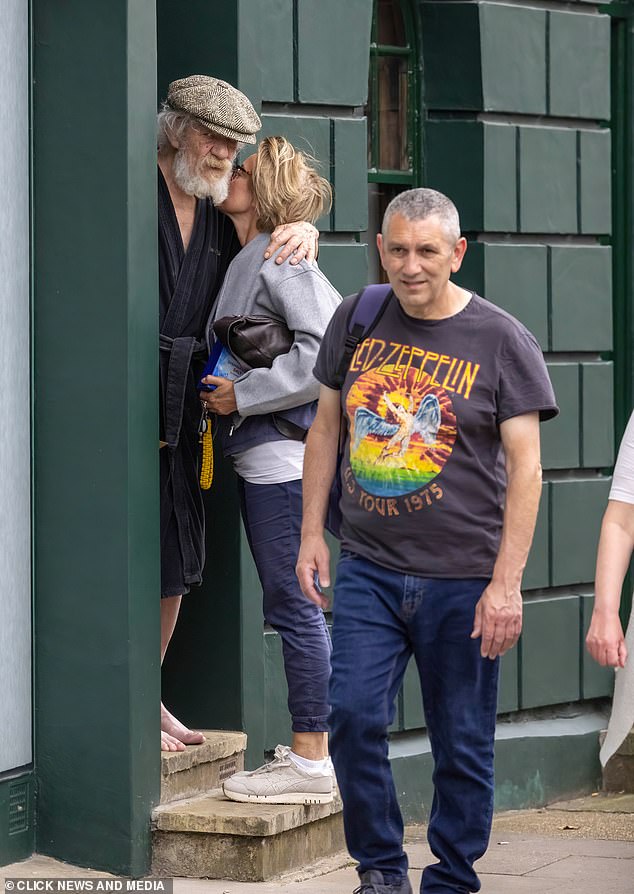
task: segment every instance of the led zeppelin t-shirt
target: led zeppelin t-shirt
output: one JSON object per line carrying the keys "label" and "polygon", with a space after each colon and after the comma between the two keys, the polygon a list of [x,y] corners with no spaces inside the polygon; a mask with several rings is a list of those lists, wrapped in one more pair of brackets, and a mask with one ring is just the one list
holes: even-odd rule
{"label": "led zeppelin t-shirt", "polygon": [[[341,390],[342,407],[348,424],[342,467],[342,546],[383,566],[407,574],[444,578],[490,577],[498,551],[502,525],[505,484],[504,460],[499,425],[509,418],[537,410],[542,421],[556,416],[558,409],[541,350],[534,337],[516,319],[474,293],[465,308],[454,316],[437,320],[421,320],[407,315],[394,295],[372,333],[358,345]],[[356,296],[350,296],[337,308],[324,337],[314,371],[319,382],[338,389],[337,374],[347,332],[347,320]]]}

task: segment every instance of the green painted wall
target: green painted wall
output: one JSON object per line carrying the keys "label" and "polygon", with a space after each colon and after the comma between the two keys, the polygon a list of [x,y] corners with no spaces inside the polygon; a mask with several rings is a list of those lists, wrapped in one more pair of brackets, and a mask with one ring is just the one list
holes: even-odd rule
{"label": "green painted wall", "polygon": [[[584,649],[599,524],[607,496],[617,430],[612,409],[615,375],[611,181],[611,26],[609,17],[584,4],[535,8],[529,4],[419,2],[410,4],[416,14],[424,81],[421,108],[424,183],[447,192],[457,203],[470,244],[461,280],[514,314],[535,333],[545,353],[562,409],[561,418],[543,427],[544,491],[534,545],[525,576],[527,626],[522,646],[503,661],[499,711],[504,713],[608,695],[613,679],[589,665]],[[214,45],[197,36],[193,46],[210,47],[205,70],[235,79],[261,110],[264,134],[283,133],[318,156],[335,187],[335,207],[322,221],[320,265],[344,294],[355,291],[367,278],[367,246],[357,239],[367,226],[366,130],[360,107],[365,101],[371,2],[337,4],[336,20],[327,4],[310,5],[291,0],[267,0],[256,5],[233,0],[220,24],[215,20]],[[221,486],[210,501],[210,558],[205,589],[212,604],[192,609],[191,630],[204,618],[224,632],[220,648],[204,658],[207,708],[204,717],[195,709],[198,699],[190,694],[191,717],[226,725],[241,722],[253,737],[250,760],[289,736],[280,642],[247,612],[259,612],[259,588],[251,567],[236,564],[245,549],[216,520],[237,518],[233,496]],[[410,671],[399,699],[394,731],[419,729],[422,722],[416,675]],[[183,627],[180,649],[167,668],[167,684],[176,701],[188,674],[174,665],[200,662],[200,657],[187,658],[187,634]],[[177,5],[160,1],[159,32],[169,33]],[[547,628],[566,639],[562,652],[548,648],[540,633]],[[169,54],[159,61],[159,85],[178,73]],[[211,34],[211,11],[191,11],[201,34]],[[253,32],[275,20],[271,41],[255,41]],[[235,607],[229,621],[219,610],[230,602]],[[204,637],[199,633],[193,656],[201,656]],[[238,690],[242,696],[238,717],[235,709]]]}
{"label": "green painted wall", "polygon": [[149,812],[159,795],[159,595],[158,530],[157,321],[155,125],[155,9],[153,0],[70,0],[62,5],[33,0],[34,134],[34,324],[34,540],[35,746],[38,799],[37,851],[72,862],[122,873],[143,874],[149,869]]}
{"label": "green painted wall", "polygon": [[[554,801],[570,798],[596,790],[600,782],[597,742],[604,716],[591,712],[582,717],[555,716],[532,720],[525,717],[520,725],[499,723],[495,743],[495,809],[500,810],[538,808]],[[433,767],[430,744],[426,735],[418,734],[393,741],[390,746],[390,758],[401,809],[406,822],[420,822],[428,819],[433,797],[432,773]]]}
{"label": "green painted wall", "polygon": [[[443,190],[456,201],[470,244],[459,283],[475,288],[523,321],[536,335],[545,353],[562,412],[560,418],[542,427],[545,484],[534,544],[525,576],[526,620],[521,646],[503,660],[499,706],[500,714],[609,695],[614,677],[588,662],[583,641],[588,626],[598,529],[609,491],[609,471],[614,461],[613,264],[610,236],[612,219],[610,169],[610,19],[591,10],[536,9],[530,4],[420,2],[424,83],[424,184]],[[412,730],[423,725],[417,676],[410,668],[398,702],[393,732]],[[271,748],[286,732],[282,699],[277,695],[270,700],[267,745]],[[284,683],[278,647],[268,643],[269,676],[278,690]],[[589,69],[579,70],[579,45],[593,56]],[[288,122],[299,133],[304,124]]]}
{"label": "green painted wall", "polygon": [[613,675],[596,673],[586,661],[583,639],[587,627],[599,527],[609,488],[609,471],[614,459],[613,268],[611,241],[611,25],[609,17],[577,3],[565,10],[521,2],[510,4],[420,2],[425,68],[425,182],[454,198],[471,242],[460,283],[484,290],[483,294],[522,320],[535,334],[545,352],[562,415],[542,428],[542,458],[546,480],[534,545],[525,576],[526,601],[524,634],[516,657],[504,659],[500,711],[539,707],[610,694]]}

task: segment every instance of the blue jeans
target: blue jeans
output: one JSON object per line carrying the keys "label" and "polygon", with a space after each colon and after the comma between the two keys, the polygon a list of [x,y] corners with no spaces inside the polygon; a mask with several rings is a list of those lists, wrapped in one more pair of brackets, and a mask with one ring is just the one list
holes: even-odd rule
{"label": "blue jeans", "polygon": [[359,871],[380,870],[388,883],[396,883],[407,874],[408,861],[403,849],[403,824],[388,758],[388,728],[394,719],[395,701],[410,656],[414,654],[420,677],[426,722],[434,761],[434,795],[428,829],[429,846],[439,862],[424,869],[421,891],[427,894],[480,891],[480,884],[472,863],[486,852],[490,833],[494,792],[493,769],[498,662],[480,658],[480,640],[470,640],[475,606],[488,582],[482,579],[427,579],[393,572],[363,558],[344,552],[338,566],[334,598],[332,673],[330,683],[331,719],[331,752],[344,805],[344,824],[348,849],[359,862]]}
{"label": "blue jeans", "polygon": [[284,665],[288,688],[288,705],[294,732],[327,732],[329,711],[328,694],[331,644],[323,613],[320,608],[305,598],[300,589],[295,570],[300,541],[302,510],[302,480],[273,484],[252,484],[239,478],[241,512],[248,540],[262,586],[264,619],[281,635]]}

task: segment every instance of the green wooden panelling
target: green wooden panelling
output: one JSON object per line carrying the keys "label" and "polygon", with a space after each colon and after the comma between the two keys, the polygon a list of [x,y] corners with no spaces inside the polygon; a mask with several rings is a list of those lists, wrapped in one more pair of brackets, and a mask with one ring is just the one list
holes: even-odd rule
{"label": "green wooden panelling", "polygon": [[[156,128],[156,8],[153,0],[71,0],[59,6],[40,0],[33,3],[34,128],[33,213],[34,279],[34,379],[38,384],[34,422],[35,750],[38,781],[37,851],[75,863],[143,877],[150,869],[150,812],[159,795],[159,559],[157,419],[158,349],[155,132]],[[59,350],[62,332],[73,350]],[[59,153],[71,140],[73,153]]]}
{"label": "green wooden panelling", "polygon": [[[330,119],[314,116],[291,117],[293,116],[265,114],[262,118],[262,129],[259,134],[260,137],[282,135],[288,138],[296,148],[307,152],[318,160],[323,174],[329,180],[331,156],[330,129]],[[321,230],[331,230],[331,219],[329,214],[322,216],[317,222],[317,227]]]}
{"label": "green wooden panelling", "polygon": [[580,364],[582,392],[582,456],[583,466],[587,468],[605,468],[611,466],[614,460],[613,373],[613,364],[609,362],[602,363],[584,363]]}
{"label": "green wooden panelling", "polygon": [[[483,230],[483,189],[484,145],[483,126],[480,122],[458,121],[438,121],[432,120],[427,122],[425,130],[425,151],[423,162],[425,169],[424,185],[442,191],[453,200],[459,211],[463,232],[477,232]],[[490,167],[492,178],[494,173]],[[493,180],[490,185],[493,190]]]}
{"label": "green wooden panelling", "polygon": [[326,117],[280,115],[267,113],[262,116],[262,129],[257,136],[261,137],[277,135],[282,135],[288,138],[297,148],[308,152],[318,160],[324,171],[328,171],[330,160],[330,119]]}
{"label": "green wooden panelling", "polygon": [[602,246],[554,246],[550,248],[552,268],[552,340],[551,349],[555,351],[610,350],[612,346],[612,287],[611,248]]}
{"label": "green wooden panelling", "polygon": [[[265,64],[264,60],[268,47],[268,42],[262,41],[262,33],[268,29],[268,21],[264,16],[260,0],[237,0],[237,26],[235,55],[237,66],[236,80],[232,83],[247,95],[258,112],[261,108]],[[214,45],[218,39],[213,29]],[[217,10],[217,6],[213,4],[212,9]]]}
{"label": "green wooden panelling", "polygon": [[361,119],[334,119],[334,231],[365,231],[368,225],[367,174],[366,166],[367,152],[367,137],[366,118]]}
{"label": "green wooden panelling", "polygon": [[580,696],[579,677],[579,632],[580,618],[579,597],[575,595],[526,602],[524,606],[524,616],[522,638],[522,672],[521,707],[525,709],[577,700]]}
{"label": "green wooden panelling", "polygon": [[610,119],[610,17],[578,13],[551,11],[550,16],[550,114],[556,116]]}
{"label": "green wooden panelling", "polygon": [[580,176],[580,233],[609,234],[612,228],[611,190],[611,136],[608,130],[601,131],[581,131],[579,136]]}
{"label": "green wooden panelling", "polygon": [[482,80],[483,110],[540,115],[546,113],[546,14],[543,10],[521,8],[481,2],[479,6],[482,68]]}
{"label": "green wooden panelling", "polygon": [[486,296],[484,280],[484,244],[469,239],[466,253],[459,271],[451,277],[456,284],[464,288],[477,292],[478,294]]}
{"label": "green wooden panelling", "polygon": [[[294,98],[293,19],[293,0],[250,0],[258,7],[257,16],[261,29],[259,36],[259,53],[261,61],[262,98],[267,101],[278,102],[292,102]],[[242,15],[242,2],[240,20],[241,26],[246,17]],[[266,34],[266,39],[262,41],[262,34]],[[247,59],[243,61],[246,68]],[[253,65],[256,61],[251,57]]]}
{"label": "green wooden panelling", "polygon": [[491,232],[499,231],[514,232],[517,228],[517,189],[516,130],[515,126],[486,124],[483,129],[484,149],[484,178],[483,182],[484,198],[484,229]]}
{"label": "green wooden panelling", "polygon": [[330,104],[361,106],[365,104],[367,97],[370,35],[372,14],[372,0],[346,0],[345,5],[338,0],[321,0],[318,4],[297,0],[298,63],[297,76],[299,101],[303,103]]}
{"label": "green wooden panelling", "polygon": [[36,814],[35,809],[35,775],[31,772],[0,780],[0,867],[26,859],[33,853],[35,844]]}
{"label": "green wooden panelling", "polygon": [[590,582],[594,579],[596,550],[602,515],[606,507],[611,479],[602,477],[592,479],[551,481],[552,491],[552,586],[558,586]]}
{"label": "green wooden panelling", "polygon": [[320,243],[319,260],[319,266],[335,287],[344,296],[358,292],[360,288],[367,284],[367,245],[355,243],[343,244],[338,243],[330,244],[323,241]]}
{"label": "green wooden panelling", "polygon": [[[444,2],[420,3],[422,28],[424,71],[424,100],[426,108],[448,110],[482,110],[482,88],[478,9],[475,4],[455,3],[450,5]],[[452,77],[447,76],[450,70]]]}
{"label": "green wooden panelling", "polygon": [[500,672],[497,709],[498,714],[503,714],[512,712],[518,710],[519,706],[518,676],[519,664],[519,649],[515,647],[504,655],[501,659],[500,664]]}
{"label": "green wooden panelling", "polygon": [[216,5],[204,0],[189,0],[185,4],[178,0],[156,0],[158,67],[158,99],[165,98],[169,81],[192,74],[206,74],[222,78],[238,86],[238,0],[223,0],[221,15]]}
{"label": "green wooden panelling", "polygon": [[541,442],[542,464],[544,469],[553,469],[576,468],[580,466],[579,433],[580,414],[579,397],[579,367],[577,363],[549,363],[548,368],[560,411],[557,417],[541,427]]}
{"label": "green wooden panelling", "polygon": [[520,127],[520,211],[521,231],[531,233],[568,233],[577,231],[576,179],[577,175],[576,148],[576,133],[570,130],[533,127]]}
{"label": "green wooden panelling", "polygon": [[596,698],[613,695],[615,669],[608,667],[602,667],[589,654],[585,646],[585,638],[590,624],[594,603],[594,596],[587,594],[580,596],[582,616],[582,650],[581,654],[582,666],[582,698],[587,699]]}
{"label": "green wooden panelling", "polygon": [[534,334],[543,350],[548,350],[548,316],[547,247],[540,245],[519,245],[485,244],[484,248],[485,260],[485,297],[515,316]]}
{"label": "green wooden panelling", "polygon": [[417,667],[415,662],[412,657],[405,674],[402,690],[402,708],[403,722],[402,727],[406,730],[416,729],[425,727],[425,722],[422,704],[422,699],[420,681]]}
{"label": "green wooden panelling", "polygon": [[522,590],[526,590],[546,588],[549,584],[549,544],[550,540],[549,529],[549,482],[544,482],[542,489],[539,511],[531,548],[523,577]]}
{"label": "green wooden panelling", "polygon": [[266,751],[274,750],[277,744],[290,744],[291,738],[291,722],[287,703],[288,691],[284,669],[281,638],[277,633],[267,631],[264,637],[264,697],[265,730],[264,747]]}

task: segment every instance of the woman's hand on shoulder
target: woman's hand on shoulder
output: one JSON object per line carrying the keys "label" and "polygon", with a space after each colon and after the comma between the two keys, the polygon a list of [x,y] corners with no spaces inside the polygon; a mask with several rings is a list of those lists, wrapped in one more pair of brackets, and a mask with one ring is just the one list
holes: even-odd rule
{"label": "woman's hand on shoulder", "polygon": [[274,230],[264,255],[266,259],[273,256],[281,247],[280,253],[276,258],[276,264],[281,264],[290,257],[290,264],[295,265],[305,259],[309,264],[316,258],[318,249],[319,231],[311,224],[305,221],[301,221],[280,225]]}

